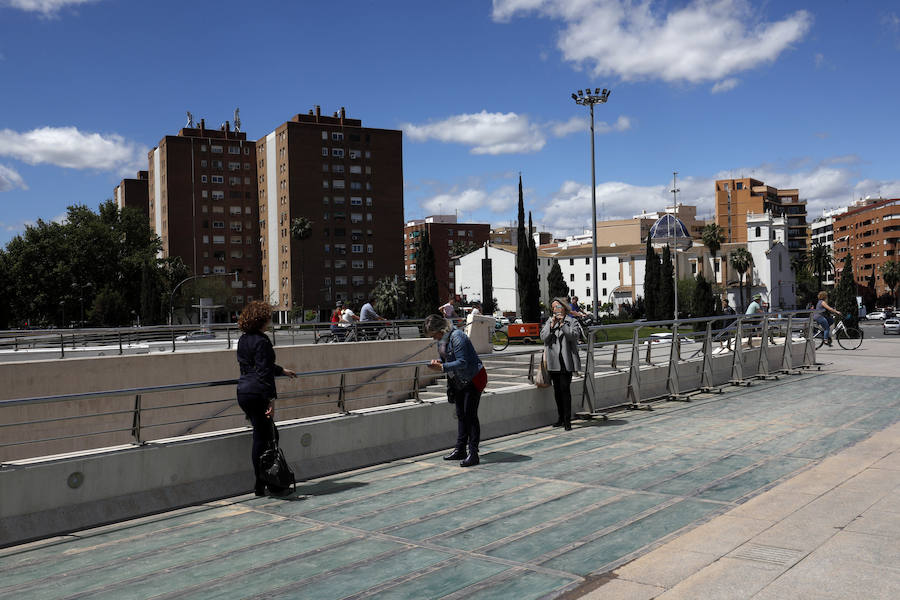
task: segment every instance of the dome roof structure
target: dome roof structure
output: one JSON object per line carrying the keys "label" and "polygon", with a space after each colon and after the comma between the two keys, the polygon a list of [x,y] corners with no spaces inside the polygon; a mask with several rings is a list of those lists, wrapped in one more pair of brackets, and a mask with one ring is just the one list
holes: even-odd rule
{"label": "dome roof structure", "polygon": [[665,214],[654,223],[650,230],[649,235],[652,244],[656,247],[661,247],[667,245],[674,248],[683,250],[691,247],[693,242],[691,237],[684,223],[674,215],[670,214]]}

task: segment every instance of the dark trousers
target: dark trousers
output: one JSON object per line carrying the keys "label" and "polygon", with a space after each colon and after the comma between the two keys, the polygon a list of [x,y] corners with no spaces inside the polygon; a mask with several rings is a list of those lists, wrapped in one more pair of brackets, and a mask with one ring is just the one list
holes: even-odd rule
{"label": "dark trousers", "polygon": [[251,423],[253,430],[251,457],[257,487],[264,486],[265,482],[260,478],[259,467],[259,458],[273,440],[278,442],[278,433],[273,419],[265,414],[269,404],[269,399],[258,396],[248,396],[238,395],[238,403]]}
{"label": "dark trousers", "polygon": [[571,425],[571,397],[570,386],[573,373],[568,371],[550,371],[549,374],[552,384],[554,392],[554,397],[557,407],[559,417],[559,421],[566,425]]}
{"label": "dark trousers", "polygon": [[458,426],[458,434],[456,448],[460,450],[466,450],[470,453],[477,454],[480,440],[480,425],[477,413],[480,401],[481,392],[470,383],[461,389],[451,389],[452,397],[455,403]]}

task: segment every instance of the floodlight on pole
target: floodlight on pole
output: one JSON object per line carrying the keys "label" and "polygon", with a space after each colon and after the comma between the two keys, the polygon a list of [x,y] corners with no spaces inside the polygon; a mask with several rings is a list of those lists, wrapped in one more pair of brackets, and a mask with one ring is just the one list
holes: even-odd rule
{"label": "floodlight on pole", "polygon": [[577,96],[573,92],[572,97],[576,104],[583,106],[589,106],[590,112],[591,156],[591,170],[592,228],[592,292],[593,318],[596,323],[599,319],[598,312],[599,306],[598,285],[597,226],[596,191],[595,160],[594,104],[606,104],[611,91],[605,88],[601,91],[597,87],[593,95],[589,86],[584,94],[583,90],[577,90]]}

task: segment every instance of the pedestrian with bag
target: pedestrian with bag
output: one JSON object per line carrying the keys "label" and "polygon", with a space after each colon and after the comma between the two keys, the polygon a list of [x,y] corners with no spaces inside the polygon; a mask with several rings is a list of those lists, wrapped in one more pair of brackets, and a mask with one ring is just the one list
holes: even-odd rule
{"label": "pedestrian with bag", "polygon": [[445,461],[460,460],[460,467],[469,467],[479,464],[480,423],[478,417],[478,410],[481,394],[487,384],[487,374],[468,336],[441,315],[434,314],[427,317],[423,327],[425,335],[437,341],[440,359],[432,360],[428,369],[446,372],[448,402],[455,404],[458,423],[458,433],[456,445],[453,451],[443,457]]}
{"label": "pedestrian with bag", "polygon": [[570,313],[568,304],[564,298],[555,298],[551,303],[552,316],[546,321],[541,330],[541,339],[545,346],[545,356],[547,367],[554,392],[554,397],[558,412],[558,421],[552,426],[557,427],[563,426],[566,431],[571,430],[571,396],[570,387],[573,374],[581,369],[578,346],[584,335],[580,324]]}
{"label": "pedestrian with bag", "polygon": [[253,437],[251,455],[255,478],[254,492],[258,496],[264,496],[268,490],[272,495],[283,495],[289,492],[289,488],[275,487],[266,483],[260,464],[260,458],[270,446],[277,446],[278,434],[274,421],[274,401],[276,397],[275,377],[282,375],[294,378],[296,373],[275,363],[275,353],[271,342],[264,332],[271,325],[272,307],[267,303],[260,301],[252,301],[244,308],[238,320],[238,327],[244,332],[237,343],[237,358],[241,373],[237,388],[237,401],[253,428]]}

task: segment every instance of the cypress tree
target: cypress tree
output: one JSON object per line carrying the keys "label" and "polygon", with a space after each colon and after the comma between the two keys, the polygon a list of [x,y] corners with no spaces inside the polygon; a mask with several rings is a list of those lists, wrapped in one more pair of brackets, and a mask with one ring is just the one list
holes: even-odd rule
{"label": "cypress tree", "polygon": [[418,248],[416,264],[416,277],[414,290],[416,311],[417,316],[421,318],[436,313],[440,304],[435,266],[435,255],[428,236],[427,232],[423,232]]}
{"label": "cypress tree", "polygon": [[557,297],[568,297],[569,291],[569,287],[565,281],[559,264],[555,261],[547,277],[549,297],[547,305],[549,306],[553,299]]}
{"label": "cypress tree", "polygon": [[517,288],[519,307],[519,315],[523,320],[523,322],[528,322],[525,317],[527,311],[528,279],[530,271],[527,266],[530,257],[529,246],[527,241],[528,237],[525,232],[525,217],[522,178],[520,173],[518,187],[518,211],[516,271],[517,277]]}
{"label": "cypress tree", "polygon": [[644,303],[647,320],[656,320],[657,310],[657,295],[659,268],[659,260],[657,255],[651,244],[651,240],[648,234],[646,242],[645,273],[644,280]]}
{"label": "cypress tree", "polygon": [[834,291],[833,304],[834,308],[842,314],[846,320],[847,327],[858,327],[858,308],[856,298],[856,284],[852,270],[852,262],[851,255],[847,254],[838,282]]}
{"label": "cypress tree", "polygon": [[674,318],[674,265],[672,261],[671,253],[668,244],[663,248],[661,260],[661,266],[659,272],[657,307],[657,320],[669,320]]}
{"label": "cypress tree", "polygon": [[[527,247],[526,280],[524,309],[522,314],[523,322],[534,323],[540,321],[540,288],[537,252],[536,244],[533,236],[529,234]],[[529,232],[533,231],[532,218],[530,210],[529,213]]]}
{"label": "cypress tree", "polygon": [[701,317],[712,316],[715,311],[715,301],[713,295],[711,284],[705,278],[702,273],[698,273],[692,299],[693,311],[692,317]]}

